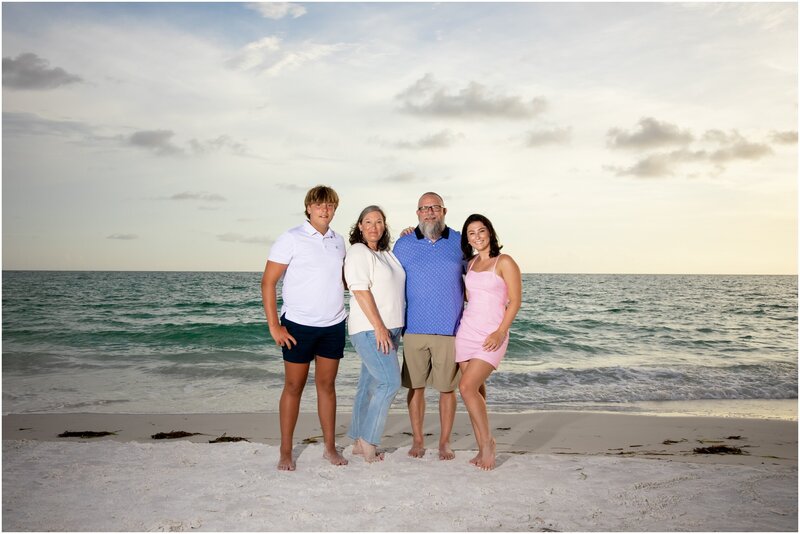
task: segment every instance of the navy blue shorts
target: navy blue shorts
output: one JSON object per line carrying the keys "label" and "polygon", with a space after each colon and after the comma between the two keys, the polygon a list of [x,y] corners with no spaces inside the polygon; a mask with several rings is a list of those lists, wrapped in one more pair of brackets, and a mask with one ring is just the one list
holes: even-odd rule
{"label": "navy blue shorts", "polygon": [[281,323],[298,343],[290,348],[282,347],[284,360],[293,363],[311,363],[316,356],[332,359],[341,359],[344,353],[346,330],[346,320],[334,325],[325,327],[318,327],[302,325],[286,319],[284,314],[281,318]]}

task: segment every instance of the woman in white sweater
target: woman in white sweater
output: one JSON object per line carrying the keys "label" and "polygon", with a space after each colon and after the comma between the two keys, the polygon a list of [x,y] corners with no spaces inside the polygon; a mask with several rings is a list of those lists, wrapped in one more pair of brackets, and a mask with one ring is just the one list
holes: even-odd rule
{"label": "woman in white sweater", "polygon": [[383,454],[377,454],[377,447],[380,443],[389,409],[400,386],[400,370],[397,354],[401,331],[404,324],[405,300],[405,271],[389,248],[390,237],[384,213],[380,207],[372,205],[364,209],[350,232],[350,246],[345,259],[345,278],[351,295],[348,328],[351,342],[363,361],[353,408],[352,420],[348,435],[354,440],[353,453],[362,455],[368,463],[383,459]]}

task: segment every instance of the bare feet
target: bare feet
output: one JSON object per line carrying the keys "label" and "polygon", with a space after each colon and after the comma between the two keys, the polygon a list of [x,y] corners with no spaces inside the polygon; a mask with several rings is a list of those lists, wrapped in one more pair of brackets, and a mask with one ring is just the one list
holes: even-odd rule
{"label": "bare feet", "polygon": [[327,460],[333,465],[347,465],[348,461],[339,453],[338,449],[334,447],[332,450],[327,450],[323,453],[323,457]]}
{"label": "bare feet", "polygon": [[423,458],[425,454],[426,450],[423,445],[412,444],[411,448],[408,452],[408,456],[415,458]]}
{"label": "bare feet", "polygon": [[279,461],[277,465],[277,469],[283,471],[295,471],[296,467],[295,463],[292,457],[292,453],[290,452],[287,454],[281,453],[280,456]]}
{"label": "bare feet", "polygon": [[382,461],[384,458],[384,452],[378,452],[376,446],[371,444],[360,438],[356,441],[360,446],[360,450],[363,455],[364,459],[367,463],[372,463],[378,461]]}
{"label": "bare feet", "polygon": [[473,465],[478,466],[481,455],[480,450],[473,458],[469,460],[469,463]]}
{"label": "bare feet", "polygon": [[450,447],[449,443],[445,443],[440,445],[439,450],[439,460],[451,460],[455,458],[455,454]]}
{"label": "bare feet", "polygon": [[480,468],[484,470],[491,470],[495,468],[496,462],[496,443],[494,438],[492,438],[487,446],[483,447],[479,454],[480,459],[477,465]]}
{"label": "bare feet", "polygon": [[365,453],[364,452],[361,446],[361,441],[363,441],[359,438],[354,442],[353,447],[351,453],[354,455],[362,455]]}

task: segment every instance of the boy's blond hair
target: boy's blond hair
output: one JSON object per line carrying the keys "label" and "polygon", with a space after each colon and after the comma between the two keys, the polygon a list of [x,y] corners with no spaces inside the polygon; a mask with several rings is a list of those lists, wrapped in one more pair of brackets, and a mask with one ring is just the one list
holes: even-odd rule
{"label": "boy's blond hair", "polygon": [[306,195],[304,203],[306,219],[310,219],[310,215],[308,212],[307,207],[312,204],[325,203],[333,203],[337,209],[338,208],[339,202],[338,194],[330,187],[322,185],[318,185],[309,190]]}

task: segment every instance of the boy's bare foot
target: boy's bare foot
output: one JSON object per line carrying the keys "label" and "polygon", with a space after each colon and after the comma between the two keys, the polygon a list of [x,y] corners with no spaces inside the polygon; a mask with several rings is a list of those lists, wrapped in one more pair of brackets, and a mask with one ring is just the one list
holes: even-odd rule
{"label": "boy's bare foot", "polygon": [[348,465],[348,460],[343,457],[335,447],[333,450],[327,450],[323,453],[323,457],[327,460],[333,465]]}
{"label": "boy's bare foot", "polygon": [[451,460],[455,458],[455,454],[450,447],[449,443],[446,443],[439,446],[439,460]]}
{"label": "boy's bare foot", "polygon": [[368,463],[372,463],[378,461],[382,461],[384,458],[384,452],[378,452],[376,446],[371,444],[360,438],[359,438],[358,442],[360,442],[360,448],[363,454],[364,460]]}
{"label": "boy's bare foot", "polygon": [[487,446],[484,447],[480,454],[480,459],[477,465],[480,468],[484,470],[491,470],[495,468],[496,464],[496,443],[493,437]]}
{"label": "boy's bare foot", "polygon": [[408,456],[415,458],[423,458],[425,454],[426,450],[423,445],[416,445],[412,444],[412,445],[408,452]]}
{"label": "boy's bare foot", "polygon": [[480,450],[473,458],[469,460],[469,463],[473,465],[478,466],[481,455]]}
{"label": "boy's bare foot", "polygon": [[283,471],[294,471],[296,468],[291,452],[287,454],[281,453],[280,456],[279,461],[277,465],[277,469]]}
{"label": "boy's bare foot", "polygon": [[361,446],[361,439],[359,438],[354,442],[353,447],[351,453],[354,455],[362,455],[365,453],[364,452]]}

